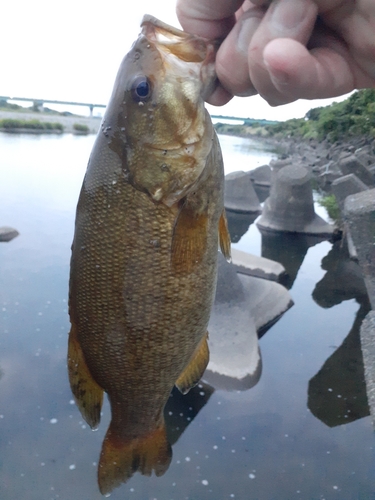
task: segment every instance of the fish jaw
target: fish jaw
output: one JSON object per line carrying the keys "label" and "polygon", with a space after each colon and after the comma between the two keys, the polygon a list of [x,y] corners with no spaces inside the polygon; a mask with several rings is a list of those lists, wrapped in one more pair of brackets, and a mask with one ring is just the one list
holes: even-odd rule
{"label": "fish jaw", "polygon": [[[191,68],[187,68],[185,63],[200,63],[195,71],[199,72],[199,78],[201,82],[201,86],[199,90],[200,96],[205,100],[212,92],[217,85],[218,81],[215,70],[215,57],[219,45],[218,41],[210,40],[190,34],[169,25],[150,15],[145,15],[141,23],[142,32],[149,41],[155,43],[160,51],[164,53],[165,63],[171,66],[175,65],[175,70],[182,72],[186,71],[191,72]],[[189,87],[193,92],[197,92],[187,81],[185,92]]]}
{"label": "fish jaw", "polygon": [[171,27],[149,16],[145,16],[142,25],[142,32],[121,65],[110,104],[106,111],[104,130],[111,130],[108,139],[111,149],[117,153],[121,161],[125,176],[135,188],[146,193],[156,202],[161,202],[169,206],[186,196],[205,168],[207,158],[211,150],[214,132],[210,118],[204,106],[204,97],[212,88],[216,81],[214,69],[215,44]]}

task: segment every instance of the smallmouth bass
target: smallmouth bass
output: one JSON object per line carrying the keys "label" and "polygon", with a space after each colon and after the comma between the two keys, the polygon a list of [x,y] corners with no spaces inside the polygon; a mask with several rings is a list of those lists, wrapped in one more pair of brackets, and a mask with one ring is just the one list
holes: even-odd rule
{"label": "smallmouth bass", "polygon": [[98,468],[99,490],[105,495],[138,471],[146,475],[163,475],[168,468],[172,456],[165,429],[163,410],[174,384],[184,394],[199,381],[208,363],[207,326],[216,286],[218,243],[226,257],[230,257],[230,242],[223,204],[224,173],[220,145],[203,102],[215,82],[214,66],[215,48],[213,43],[171,27],[150,16],[144,16],[140,35],[121,64],[104,118],[90,157],[77,207],[75,233],[72,248],[69,302],[71,327],[68,346],[68,369],[71,388],[83,417],[94,430],[99,425],[103,394],[107,393],[111,407],[112,419],[103,443]]}

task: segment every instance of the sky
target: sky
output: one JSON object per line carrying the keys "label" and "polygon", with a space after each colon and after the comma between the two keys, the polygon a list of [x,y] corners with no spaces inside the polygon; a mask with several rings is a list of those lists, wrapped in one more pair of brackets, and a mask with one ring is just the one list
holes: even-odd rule
{"label": "sky", "polygon": [[[151,14],[172,25],[180,27],[175,12],[175,0],[140,0],[136,1],[122,0],[107,0],[99,2],[84,0],[65,0],[61,2],[54,2],[43,0],[14,0],[2,2],[1,9],[0,49],[0,95],[37,98],[90,103],[106,104],[110,96],[115,77],[120,63],[139,33],[141,19],[145,13]],[[309,101],[302,100],[283,106],[271,107],[259,96],[243,98],[235,98],[223,107],[208,106],[209,111],[213,114],[247,117],[259,119],[280,120],[302,117],[313,107],[324,106],[344,98]]]}

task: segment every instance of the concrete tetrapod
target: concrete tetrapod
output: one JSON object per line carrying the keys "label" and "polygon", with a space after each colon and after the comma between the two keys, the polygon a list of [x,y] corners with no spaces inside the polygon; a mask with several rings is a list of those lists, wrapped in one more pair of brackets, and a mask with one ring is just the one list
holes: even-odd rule
{"label": "concrete tetrapod", "polygon": [[333,234],[334,227],[325,221],[315,213],[310,175],[306,169],[299,165],[290,165],[281,169],[275,176],[271,189],[269,198],[265,201],[262,215],[257,223],[258,227],[263,230],[283,232],[300,233],[328,238]]}
{"label": "concrete tetrapod", "polygon": [[261,211],[261,207],[253,186],[249,172],[237,171],[239,172],[233,172],[225,176],[225,183],[224,204],[226,209],[242,213],[254,213],[259,214]]}

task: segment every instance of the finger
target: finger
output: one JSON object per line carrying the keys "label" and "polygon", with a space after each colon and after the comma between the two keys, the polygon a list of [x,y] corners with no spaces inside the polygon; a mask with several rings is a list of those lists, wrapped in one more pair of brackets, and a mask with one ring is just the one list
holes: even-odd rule
{"label": "finger", "polygon": [[226,90],[220,83],[215,89],[214,92],[205,100],[210,104],[216,106],[221,106],[229,102],[233,97],[233,95]]}
{"label": "finger", "polygon": [[290,95],[286,98],[274,84],[271,78],[263,57],[263,53],[265,48],[272,40],[286,38],[296,41],[303,45],[306,45],[312,33],[317,15],[317,6],[313,0],[274,0],[268,9],[258,29],[251,40],[248,52],[248,65],[250,77],[252,83],[259,93],[269,102],[273,104],[278,104],[290,102]]}
{"label": "finger", "polygon": [[220,38],[224,38],[232,28],[235,22],[235,13],[240,7],[244,0],[177,0],[176,9],[177,16],[184,30],[191,33],[211,39]]}
{"label": "finger", "polygon": [[309,99],[334,97],[351,91],[354,87],[354,80],[349,58],[329,47],[316,47],[309,52],[305,46],[291,39],[276,39],[269,43],[264,51],[264,59],[273,87],[279,92],[265,97],[271,105],[283,104],[300,98]]}
{"label": "finger", "polygon": [[251,8],[243,13],[238,19],[234,27],[223,42],[218,51],[216,58],[216,69],[217,75],[222,85],[232,94],[238,96],[246,96],[253,95],[257,93],[251,81],[248,66],[248,49],[251,40],[260,23],[264,13],[263,9],[255,8]]}
{"label": "finger", "polygon": [[362,69],[371,77],[375,79],[375,5],[374,1],[365,0],[358,3],[357,10],[344,13],[339,19],[339,22],[331,17],[328,21],[332,27],[346,42],[353,57]]}

